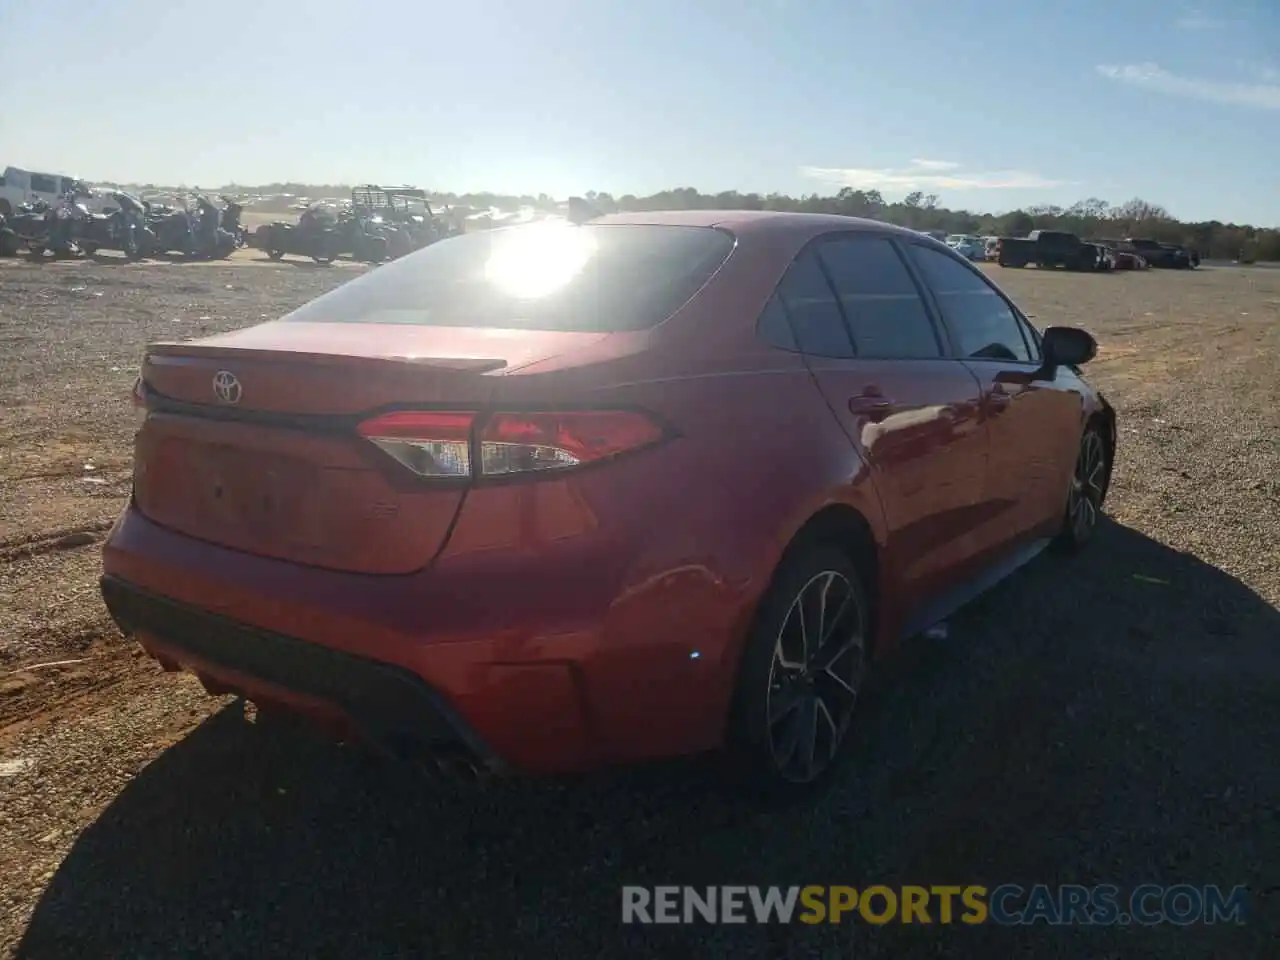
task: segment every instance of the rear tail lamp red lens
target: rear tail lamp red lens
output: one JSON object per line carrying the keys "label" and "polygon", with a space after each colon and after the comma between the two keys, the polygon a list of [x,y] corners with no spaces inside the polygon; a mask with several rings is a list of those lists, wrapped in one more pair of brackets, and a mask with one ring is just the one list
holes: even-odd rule
{"label": "rear tail lamp red lens", "polygon": [[590,464],[660,442],[665,434],[660,426],[644,414],[634,411],[592,410],[584,411],[478,413],[453,411],[401,411],[380,415],[359,425],[359,433],[413,472],[423,477],[497,477],[557,471]]}
{"label": "rear tail lamp red lens", "polygon": [[470,437],[476,414],[469,412],[439,411],[397,411],[381,415],[361,423],[358,429],[361,435],[414,473],[426,477],[470,477],[471,471]]}

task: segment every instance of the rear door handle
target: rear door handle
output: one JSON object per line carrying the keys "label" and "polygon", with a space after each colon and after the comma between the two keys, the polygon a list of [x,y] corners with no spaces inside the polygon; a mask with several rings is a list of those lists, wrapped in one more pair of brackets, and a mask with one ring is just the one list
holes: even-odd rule
{"label": "rear door handle", "polygon": [[848,406],[851,413],[876,419],[882,419],[890,414],[895,407],[894,401],[879,394],[865,394],[852,397],[848,402]]}

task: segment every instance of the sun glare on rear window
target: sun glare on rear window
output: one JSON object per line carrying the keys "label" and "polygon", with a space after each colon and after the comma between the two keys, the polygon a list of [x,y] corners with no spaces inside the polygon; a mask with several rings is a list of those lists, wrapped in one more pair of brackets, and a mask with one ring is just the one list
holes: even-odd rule
{"label": "sun glare on rear window", "polygon": [[517,227],[473,233],[442,241],[378,269],[317,299],[284,318],[292,322],[354,322],[615,332],[648,328],[664,320],[695,295],[732,252],[735,242],[731,234],[714,228],[648,224],[573,225],[565,221],[548,221]]}
{"label": "sun glare on rear window", "polygon": [[492,245],[485,267],[485,279],[502,293],[516,299],[537,299],[548,296],[570,284],[579,275],[599,248],[593,233],[565,222],[551,221],[546,223],[512,231]]}

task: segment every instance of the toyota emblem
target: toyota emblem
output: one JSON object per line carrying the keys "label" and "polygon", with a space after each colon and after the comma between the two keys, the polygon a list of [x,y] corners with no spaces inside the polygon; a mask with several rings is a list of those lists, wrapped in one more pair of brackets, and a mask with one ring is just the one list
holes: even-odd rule
{"label": "toyota emblem", "polygon": [[237,404],[241,398],[242,390],[240,382],[236,376],[227,370],[217,371],[213,379],[213,388],[215,395],[220,402],[228,404]]}

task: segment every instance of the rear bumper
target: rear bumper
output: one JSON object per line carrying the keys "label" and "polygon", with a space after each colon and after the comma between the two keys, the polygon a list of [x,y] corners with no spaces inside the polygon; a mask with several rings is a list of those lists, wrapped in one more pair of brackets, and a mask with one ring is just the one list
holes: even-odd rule
{"label": "rear bumper", "polygon": [[337,651],[293,637],[259,629],[159,596],[117,577],[105,574],[101,579],[102,596],[120,630],[139,639],[146,651],[170,669],[187,668],[196,673],[213,693],[235,693],[260,702],[279,703],[306,713],[327,715],[352,728],[366,741],[397,758],[455,769],[460,766],[488,774],[507,774],[508,767],[433,689],[419,677],[401,668]]}
{"label": "rear bumper", "polygon": [[589,539],[590,550],[567,538],[533,556],[508,550],[465,550],[414,575],[379,576],[329,571],[242,553],[190,538],[160,526],[130,506],[120,517],[103,547],[103,597],[122,628],[164,665],[192,670],[212,692],[237,692],[258,703],[278,703],[324,719],[344,719],[374,741],[397,749],[407,726],[411,747],[458,749],[486,770],[547,774],[710,750],[719,745],[732,684],[728,622],[739,606],[703,568],[639,581],[608,554],[610,540]]}

